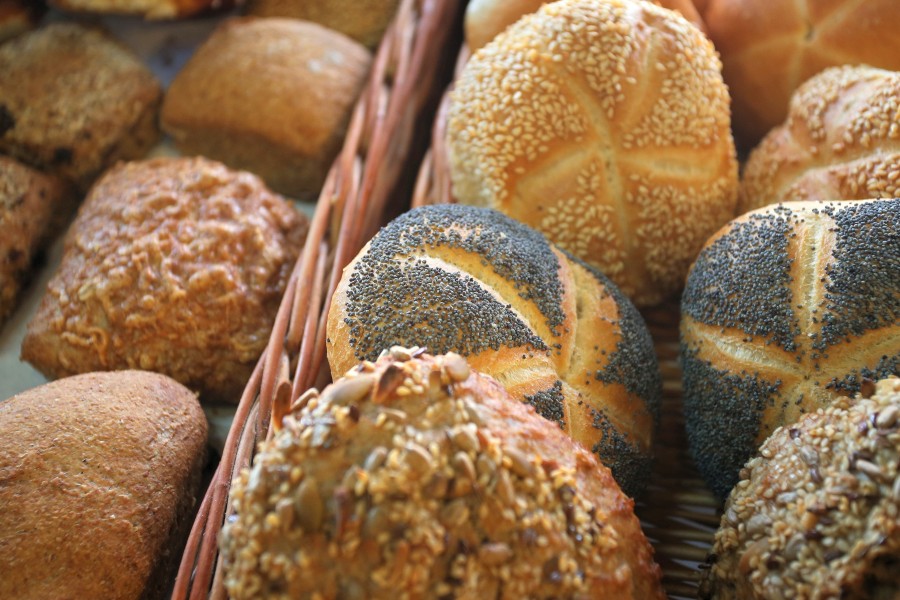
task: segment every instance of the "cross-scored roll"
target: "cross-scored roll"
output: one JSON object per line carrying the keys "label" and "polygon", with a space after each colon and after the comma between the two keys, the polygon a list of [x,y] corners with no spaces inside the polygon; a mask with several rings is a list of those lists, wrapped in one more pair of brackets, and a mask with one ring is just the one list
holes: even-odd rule
{"label": "cross-scored roll", "polygon": [[660,373],[649,334],[638,311],[605,276],[556,249],[539,233],[493,210],[459,205],[432,205],[413,210],[393,221],[376,236],[347,267],[336,290],[328,317],[328,359],[335,378],[361,360],[374,360],[383,349],[396,345],[421,346],[437,353],[454,351],[467,357],[473,368],[495,377],[514,397],[534,405],[541,415],[555,422],[577,441],[599,455],[626,492],[633,495],[641,491],[649,474],[654,425],[659,413]]}
{"label": "cross-scored roll", "polygon": [[739,470],[775,428],[795,422],[801,415],[827,405],[841,395],[857,393],[864,378],[880,379],[900,371],[900,199],[825,203],[809,202],[785,203],[749,213],[733,221],[709,241],[692,268],[682,300],[681,356],[684,372],[684,404],[689,444],[702,474],[715,492],[724,497],[737,481]]}

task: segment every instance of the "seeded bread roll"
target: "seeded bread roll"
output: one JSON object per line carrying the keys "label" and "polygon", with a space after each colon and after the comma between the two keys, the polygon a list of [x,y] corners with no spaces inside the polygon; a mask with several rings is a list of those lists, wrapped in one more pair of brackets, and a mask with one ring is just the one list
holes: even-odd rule
{"label": "seeded bread roll", "polygon": [[771,129],[786,120],[791,94],[805,81],[830,66],[864,64],[892,70],[900,70],[900,37],[895,33],[900,18],[900,4],[895,0],[804,0],[774,3],[770,0],[709,0],[704,16],[710,36],[722,58],[724,78],[732,95],[734,131],[740,145],[749,150]]}
{"label": "seeded bread roll", "polygon": [[900,373],[900,199],[826,203],[810,202],[787,203],[748,213],[729,224],[708,243],[691,270],[681,304],[681,358],[684,374],[684,405],[689,446],[706,481],[723,498],[737,481],[739,470],[761,444],[779,426],[792,424],[803,414],[831,404],[838,396],[857,393],[864,378],[879,379]]}
{"label": "seeded bread roll", "polygon": [[900,73],[863,66],[831,67],[804,83],[792,97],[790,111],[785,123],[771,131],[750,156],[745,167],[739,193],[738,212],[743,213],[775,202],[793,200],[832,200],[900,197]]}
{"label": "seeded bread roll", "polygon": [[620,491],[606,467],[530,408],[512,400],[496,381],[472,371],[461,356],[451,354],[435,357],[401,347],[374,363],[363,363],[318,395],[306,394],[299,409],[284,418],[280,432],[262,445],[251,470],[244,470],[235,481],[230,498],[236,515],[226,521],[220,537],[225,585],[233,600],[284,595],[291,598],[610,598],[664,598],[659,571],[633,510],[633,502]]}
{"label": "seeded bread roll", "polygon": [[495,208],[543,232],[554,243],[602,271],[639,306],[657,304],[680,289],[689,266],[705,240],[733,216],[737,190],[737,164],[730,129],[728,93],[722,81],[718,58],[708,38],[679,15],[646,2],[615,0],[559,0],[521,19],[473,56],[458,79],[449,110],[447,145],[453,192],[460,202]]}
{"label": "seeded bread roll", "polygon": [[251,0],[246,13],[261,17],[285,17],[313,22],[348,36],[370,49],[376,48],[381,40],[386,29],[397,11],[399,0]]}
{"label": "seeded bread roll", "polygon": [[82,191],[86,191],[101,172],[118,161],[138,158],[146,154],[160,137],[157,119],[162,94],[160,86],[151,73],[129,50],[101,32],[85,28],[73,23],[54,23],[18,37],[0,46],[0,144],[0,150],[28,164],[73,182]]}
{"label": "seeded bread roll", "polygon": [[191,524],[205,453],[207,422],[194,394],[165,376],[137,371],[86,374],[45,384],[0,402],[0,507],[0,597],[19,600],[43,600],[54,598],[125,600],[167,598],[183,545]]}
{"label": "seeded bread roll", "polygon": [[166,94],[161,114],[162,126],[183,154],[207,156],[235,168],[249,171],[259,176],[275,191],[301,200],[314,201],[341,146],[354,104],[365,83],[372,57],[364,47],[343,35],[315,24],[292,19],[243,17],[230,19],[221,23],[177,75]]}
{"label": "seeded bread roll", "polygon": [[306,236],[307,219],[285,199],[271,192],[251,173],[232,171],[219,163],[202,158],[162,158],[122,164],[110,170],[91,191],[67,233],[62,260],[27,328],[21,356],[50,379],[90,371],[139,368],[164,373],[202,394],[203,399],[236,403],[266,343],[290,273]]}
{"label": "seeded bread roll", "polygon": [[[482,47],[492,40],[500,33],[524,15],[532,13],[545,4],[548,0],[471,0],[466,7],[464,22],[466,44],[470,50],[474,51]],[[689,0],[659,0],[654,3],[669,9],[676,10],[703,31],[705,26],[693,3]]]}
{"label": "seeded bread roll", "polygon": [[328,359],[334,378],[362,360],[374,360],[383,349],[393,345],[422,346],[439,353],[454,351],[467,357],[473,367],[496,378],[515,398],[528,403],[600,458],[629,496],[639,494],[649,476],[653,435],[661,387],[659,370],[651,339],[638,310],[601,274],[554,248],[541,234],[493,210],[459,205],[436,205],[413,210],[390,223],[360,253],[345,270],[332,301],[327,324]]}
{"label": "seeded bread roll", "polygon": [[713,549],[713,561],[701,597],[725,599],[738,598],[840,598],[850,600],[892,599],[900,597],[900,472],[900,380],[893,378],[878,383],[871,398],[842,399],[801,419],[794,426],[779,428],[762,446],[759,457],[752,459],[741,473],[741,481],[730,496]]}
{"label": "seeded bread roll", "polygon": [[73,210],[73,197],[68,188],[57,178],[40,173],[8,157],[0,155],[0,324],[4,323],[16,307],[20,293],[30,278],[32,267],[37,255],[41,252],[53,236],[58,233]]}
{"label": "seeded bread roll", "polygon": [[150,20],[182,18],[193,16],[207,10],[227,8],[240,3],[244,0],[70,0],[47,0],[50,5],[67,11],[141,16]]}

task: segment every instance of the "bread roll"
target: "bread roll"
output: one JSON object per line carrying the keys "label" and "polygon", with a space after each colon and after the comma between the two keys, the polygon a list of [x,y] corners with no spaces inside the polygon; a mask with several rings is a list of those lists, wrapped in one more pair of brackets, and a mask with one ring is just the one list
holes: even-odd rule
{"label": "bread roll", "polygon": [[54,23],[18,37],[0,46],[0,144],[0,152],[7,153],[27,164],[58,175],[76,184],[84,192],[102,171],[119,160],[127,160],[143,156],[159,139],[157,119],[162,92],[159,84],[147,68],[126,48],[100,32],[71,23]]}
{"label": "bread roll", "polygon": [[829,66],[863,64],[900,71],[900,37],[895,33],[900,18],[900,4],[895,0],[805,0],[782,2],[767,0],[709,0],[704,16],[710,36],[722,57],[724,77],[732,95],[734,132],[740,146],[750,149],[771,129],[786,120],[791,94],[805,81]]}
{"label": "bread roll", "polygon": [[880,70],[864,66],[831,67],[804,83],[794,94],[786,122],[773,130],[751,154],[745,167],[739,192],[738,212],[742,213],[772,203],[791,200],[826,200],[900,197],[900,72]]}
{"label": "bread roll", "polygon": [[183,154],[202,155],[221,161],[233,168],[247,170],[260,176],[274,191],[309,202],[316,199],[329,169],[342,143],[354,103],[362,89],[370,66],[371,55],[365,48],[342,35],[315,24],[289,19],[265,19],[246,17],[230,19],[220,24],[177,75],[166,95],[161,113],[162,125]]}
{"label": "bread roll", "polygon": [[398,218],[379,233],[346,268],[333,297],[327,323],[327,352],[333,378],[362,360],[374,360],[382,350],[396,344],[425,347],[439,353],[453,351],[466,356],[474,368],[496,378],[516,398],[530,404],[600,458],[629,496],[639,494],[649,477],[654,426],[659,411],[660,377],[652,342],[642,318],[630,302],[603,275],[552,247],[543,236],[493,210],[457,205],[421,207]]}
{"label": "bread roll", "polygon": [[237,3],[233,0],[47,0],[49,4],[57,8],[68,11],[115,14],[140,16],[152,20],[180,18],[190,17],[209,10],[227,8]]}
{"label": "bread roll", "polygon": [[[545,4],[548,0],[471,0],[466,6],[464,24],[466,44],[473,52],[485,45],[524,15],[532,13]],[[706,28],[691,0],[658,0],[653,3],[679,12],[692,23],[702,30]]]}
{"label": "bread roll", "polygon": [[161,158],[119,165],[107,173],[89,193],[67,235],[60,267],[52,278],[22,342],[22,357],[50,379],[89,371],[139,368],[164,373],[202,394],[203,399],[236,403],[266,343],[292,268],[305,239],[307,219],[281,197],[270,192],[257,177],[202,158]]}
{"label": "bread roll", "polygon": [[829,404],[841,395],[857,393],[864,378],[877,379],[900,373],[900,199],[825,203],[809,202],[787,203],[748,213],[729,224],[708,243],[692,267],[682,299],[681,360],[684,372],[684,405],[689,446],[703,476],[716,493],[724,497],[736,482],[739,470],[774,429],[795,422],[801,415]]}
{"label": "bread roll", "polygon": [[111,600],[167,598],[196,503],[207,433],[206,419],[193,393],[165,376],[137,371],[108,373],[91,373],[44,384],[0,403],[0,499],[0,597],[21,600],[101,598]]}
{"label": "bread roll", "polygon": [[0,155],[0,324],[4,323],[16,307],[20,293],[30,278],[33,263],[50,240],[62,227],[74,208],[73,198],[70,190],[57,178],[40,173],[8,157]]}
{"label": "bread roll", "polygon": [[900,597],[900,522],[897,517],[900,512],[900,380],[894,378],[879,382],[872,398],[840,399],[827,408],[805,416],[793,426],[778,428],[741,473],[741,481],[730,496],[716,539],[703,598],[836,598],[862,600]]}
{"label": "bread roll", "polygon": [[399,0],[250,0],[247,10],[248,14],[261,17],[285,17],[310,21],[346,35],[370,49],[376,48],[381,40],[386,29],[397,12]]}
{"label": "bread roll", "polygon": [[525,17],[473,56],[459,78],[450,104],[447,139],[452,191],[461,202],[495,208],[545,233],[552,242],[599,269],[639,306],[657,304],[680,289],[689,266],[705,240],[733,216],[737,190],[737,164],[729,126],[729,102],[715,51],[705,36],[676,14],[648,3],[619,0],[563,0],[544,5],[539,11]]}
{"label": "bread roll", "polygon": [[619,490],[606,468],[531,408],[512,400],[495,380],[472,371],[460,355],[433,356],[397,347],[378,362],[361,364],[319,395],[306,395],[306,404],[284,419],[282,429],[262,445],[251,470],[244,470],[234,482],[230,499],[236,514],[225,522],[220,538],[225,586],[233,600],[281,595],[292,598],[608,598],[664,598],[659,571],[633,510],[633,502]]}

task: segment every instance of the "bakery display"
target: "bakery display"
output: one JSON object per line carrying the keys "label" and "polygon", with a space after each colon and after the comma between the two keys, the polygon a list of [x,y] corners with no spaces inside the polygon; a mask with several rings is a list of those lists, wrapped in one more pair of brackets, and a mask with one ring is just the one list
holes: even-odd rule
{"label": "bakery display", "polygon": [[841,598],[862,600],[896,598],[900,595],[900,522],[897,517],[900,512],[900,380],[894,378],[880,382],[857,400],[842,398],[830,406],[800,419],[796,424],[776,430],[741,472],[741,479],[729,499],[716,537],[703,598]]}
{"label": "bakery display", "polygon": [[456,352],[466,357],[474,368],[497,379],[516,398],[534,406],[538,412],[599,457],[628,495],[637,495],[648,481],[660,392],[660,373],[649,333],[638,311],[604,275],[556,249],[540,234],[494,210],[460,205],[435,205],[415,209],[395,219],[376,236],[345,269],[332,300],[328,316],[326,348],[333,378],[363,360],[373,360],[392,345],[421,346],[435,353]]}
{"label": "bakery display", "polygon": [[0,45],[0,143],[0,152],[8,154],[27,164],[63,177],[84,192],[103,170],[117,161],[142,157],[158,140],[160,135],[157,123],[159,105],[162,95],[160,85],[151,73],[129,50],[101,32],[72,23],[62,22],[49,24]]}
{"label": "bakery display", "polygon": [[896,26],[900,19],[900,4],[894,0],[805,0],[773,3],[768,0],[710,0],[703,15],[711,38],[722,57],[724,79],[731,91],[734,132],[740,146],[750,150],[770,129],[785,121],[792,92],[806,80],[830,66],[863,64],[891,70],[900,70],[900,36],[896,36]]}
{"label": "bakery display", "polygon": [[203,12],[228,8],[236,4],[241,4],[244,0],[46,0],[50,5],[61,10],[82,13],[111,14],[137,16],[152,20],[183,18],[195,16]]}
{"label": "bakery display", "polygon": [[433,597],[480,598],[663,598],[659,570],[633,511],[633,502],[623,495],[604,466],[531,408],[511,399],[497,381],[474,372],[460,355],[431,356],[419,350],[395,347],[376,362],[362,363],[319,394],[312,393],[278,424],[281,430],[261,446],[251,469],[243,471],[234,482],[230,499],[235,514],[225,522],[220,539],[225,587],[233,600],[283,594],[292,598],[358,598]]}
{"label": "bakery display", "polygon": [[446,141],[453,195],[462,203],[493,207],[545,233],[552,242],[602,271],[640,307],[660,303],[680,289],[689,266],[705,240],[734,215],[738,181],[736,156],[730,130],[729,100],[716,53],[708,39],[679,15],[646,2],[615,0],[565,0],[549,3],[516,22],[504,34],[474,54],[458,77],[450,102]]}
{"label": "bakery display", "polygon": [[121,164],[108,172],[92,189],[66,235],[62,261],[49,284],[22,343],[22,357],[50,379],[90,371],[138,368],[165,373],[201,394],[203,399],[236,403],[266,342],[289,276],[305,238],[308,220],[283,198],[269,191],[256,176],[201,158],[160,158]]}
{"label": "bakery display", "polygon": [[792,97],[787,121],[771,131],[751,154],[743,171],[738,203],[738,214],[776,202],[794,200],[832,200],[900,197],[900,72],[877,69],[865,66],[845,66],[826,69],[803,84]]}
{"label": "bakery display", "polygon": [[[472,0],[467,3],[464,21],[465,38],[466,44],[470,50],[474,51],[482,47],[489,42],[524,15],[534,12],[548,0]],[[705,26],[697,10],[691,0],[658,0],[653,3],[669,9],[676,10],[701,30],[705,30]]]}
{"label": "bakery display", "polygon": [[371,63],[371,54],[364,47],[343,35],[315,24],[292,19],[243,17],[230,19],[220,24],[174,79],[166,95],[161,112],[162,125],[182,154],[207,156],[231,166],[258,174],[274,191],[302,200],[315,201],[328,171],[341,145],[354,103],[362,89]]}
{"label": "bakery display", "polygon": [[284,17],[303,20],[319,24],[329,29],[342,33],[370,49],[375,49],[381,40],[386,29],[397,12],[399,0],[248,0],[247,14],[262,17]]}
{"label": "bakery display", "polygon": [[37,258],[53,236],[57,234],[73,211],[74,205],[71,191],[59,179],[43,174],[8,157],[0,155],[0,325],[4,324],[16,307],[22,290],[31,278],[33,266]]}
{"label": "bakery display", "polygon": [[829,405],[842,395],[858,393],[864,380],[900,375],[900,223],[900,199],[819,203],[801,202],[780,204],[746,214],[732,222],[710,240],[691,269],[681,303],[681,361],[684,372],[684,406],[689,446],[702,474],[713,491],[724,497],[737,481],[740,469],[775,428],[795,422],[804,414]]}
{"label": "bakery display", "polygon": [[0,402],[0,506],[0,597],[21,600],[44,600],[50,598],[101,598],[119,600],[167,598],[172,574],[196,507],[201,468],[204,462],[207,422],[193,393],[165,376],[137,371],[86,374],[45,384]]}

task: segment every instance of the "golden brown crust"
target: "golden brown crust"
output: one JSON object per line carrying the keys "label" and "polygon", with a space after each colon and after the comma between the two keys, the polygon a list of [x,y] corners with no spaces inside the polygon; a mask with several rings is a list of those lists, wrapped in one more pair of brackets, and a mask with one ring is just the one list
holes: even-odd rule
{"label": "golden brown crust", "polygon": [[896,569],[900,554],[900,469],[900,380],[895,378],[879,381],[871,398],[844,399],[805,417],[792,426],[780,428],[761,446],[760,455],[749,461],[727,503],[713,550],[713,560],[701,597],[725,599],[773,598],[777,597],[870,599],[899,597],[900,591],[900,570]]}
{"label": "golden brown crust", "polygon": [[305,217],[281,197],[270,192],[259,179],[249,173],[232,171],[220,164],[203,158],[165,158],[122,164],[109,171],[92,190],[67,234],[62,263],[50,283],[23,341],[22,357],[51,378],[89,371],[134,368],[163,372],[203,394],[204,399],[236,402],[266,342],[289,275],[308,229]]}
{"label": "golden brown crust", "polygon": [[832,200],[900,197],[900,73],[862,66],[831,67],[807,81],[794,92],[786,122],[771,131],[751,154],[743,172],[737,211],[741,213],[782,201],[797,200]]}
{"label": "golden brown crust", "polygon": [[720,75],[720,63],[708,38],[684,20],[650,3],[613,0],[564,0],[546,4],[537,12],[522,19],[472,57],[459,78],[451,101],[446,140],[454,195],[462,202],[496,208],[545,233],[554,243],[603,271],[639,306],[658,303],[679,290],[688,267],[706,238],[733,216],[737,190],[737,163],[730,131],[729,97]]}
{"label": "golden brown crust", "polygon": [[809,78],[830,66],[849,64],[865,64],[891,70],[900,70],[900,38],[896,34],[896,23],[900,22],[900,4],[893,0],[797,0],[772,3],[768,0],[710,0],[704,16],[711,38],[722,57],[724,78],[731,92],[735,134],[741,146],[750,150],[770,129],[785,121],[792,92]]}
{"label": "golden brown crust", "polygon": [[93,373],[49,383],[0,402],[0,461],[0,571],[0,597],[24,600],[54,598],[102,598],[130,600],[140,597],[163,597],[165,581],[152,581],[151,576],[164,554],[177,552],[183,540],[171,539],[171,530],[178,522],[178,505],[193,503],[197,475],[203,463],[207,426],[203,412],[191,391],[161,375],[132,371],[111,373]]}
{"label": "golden brown crust", "polygon": [[659,570],[633,511],[633,502],[619,491],[607,468],[528,407],[512,400],[494,380],[472,371],[460,355],[433,356],[397,347],[376,363],[364,363],[321,393],[305,395],[305,405],[284,419],[281,431],[260,449],[252,469],[241,472],[232,489],[231,501],[237,516],[227,521],[220,537],[226,586],[232,598],[263,597],[277,590],[295,598],[434,598],[449,595],[458,598],[663,598]]}
{"label": "golden brown crust", "polygon": [[364,84],[372,57],[364,47],[342,35],[315,24],[290,19],[245,17],[229,19],[218,27],[179,73],[166,94],[161,115],[163,127],[183,153],[203,155],[257,174],[275,191],[304,200],[315,200],[333,159],[340,147],[353,105]]}
{"label": "golden brown crust", "polygon": [[0,149],[26,163],[59,175],[73,182],[82,190],[86,190],[102,170],[120,160],[136,159],[146,153],[159,138],[156,118],[162,94],[159,84],[148,70],[125,48],[100,32],[69,23],[55,23],[14,39],[0,47],[0,71],[5,75],[0,81]]}
{"label": "golden brown crust", "polygon": [[228,8],[242,0],[48,0],[49,4],[63,10],[79,12],[116,14],[141,16],[149,20],[182,18],[192,16],[207,10]]}
{"label": "golden brown crust", "polygon": [[16,306],[21,290],[30,278],[30,272],[36,256],[62,227],[74,209],[74,197],[70,189],[57,178],[40,173],[8,157],[0,155],[0,324],[6,321]]}
{"label": "golden brown crust", "polygon": [[376,48],[397,10],[400,0],[250,0],[246,14],[262,17],[285,17],[310,21],[346,35],[370,49]]}

